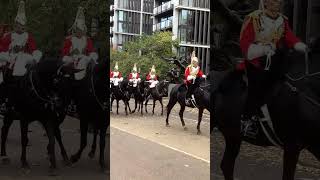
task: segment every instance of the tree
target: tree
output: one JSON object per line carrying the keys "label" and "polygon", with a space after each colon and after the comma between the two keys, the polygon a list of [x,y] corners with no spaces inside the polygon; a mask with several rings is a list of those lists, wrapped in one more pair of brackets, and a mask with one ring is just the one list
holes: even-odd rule
{"label": "tree", "polygon": [[[173,40],[172,39],[172,32],[158,32],[151,35],[144,35],[134,41],[127,42],[124,46],[124,50],[119,52],[112,50],[111,55],[111,66],[112,70],[117,60],[119,65],[119,69],[125,77],[130,73],[133,67],[134,63],[137,63],[138,70],[140,69],[141,76],[144,78],[149,71],[153,64],[155,65],[157,73],[161,79],[165,79],[168,71],[174,66],[161,58],[166,57],[171,57],[176,55],[173,52],[173,47],[178,47],[178,42]],[[141,51],[141,56],[139,52],[139,51]]]}
{"label": "tree", "polygon": [[[108,34],[108,26],[107,28],[109,14],[108,13],[108,5],[105,0],[33,0],[28,0],[26,3],[26,7],[27,25],[28,31],[32,33],[40,50],[50,55],[60,55],[60,50],[65,37],[68,35],[68,31],[74,22],[78,7],[81,6],[85,9],[86,22],[88,29],[88,35],[90,35],[91,20],[95,17],[99,23],[99,33],[95,40],[103,43],[99,44],[101,50],[100,54],[105,57],[108,54],[107,47],[109,41]],[[8,24],[12,25],[16,16],[19,0],[4,0],[0,2],[0,24]]]}

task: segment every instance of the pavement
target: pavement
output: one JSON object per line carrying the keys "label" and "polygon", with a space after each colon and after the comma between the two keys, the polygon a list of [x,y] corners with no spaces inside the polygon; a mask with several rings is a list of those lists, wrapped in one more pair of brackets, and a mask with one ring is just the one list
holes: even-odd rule
{"label": "pavement", "polygon": [[[152,106],[148,106],[149,113],[142,116],[138,113],[126,115],[122,106],[119,110],[119,116],[115,112],[115,105],[111,117],[111,146],[111,171],[110,176],[112,180],[191,180],[210,180],[210,155],[209,114],[205,111],[203,122],[201,125],[202,134],[197,136],[196,124],[197,126],[197,111],[187,108],[185,114],[186,130],[182,126],[178,116],[179,104],[175,107],[170,117],[170,127],[165,126],[165,116],[160,116],[160,104],[157,102],[155,115],[152,115]],[[164,105],[168,104],[165,99]]]}
{"label": "pavement", "polygon": [[[274,180],[281,179],[282,175],[282,150],[278,148],[274,147],[268,147],[266,148],[252,145],[243,141],[241,148],[240,153],[236,161],[234,174],[235,176],[235,180]],[[219,131],[215,131],[211,137],[211,167],[210,165],[211,173],[211,179],[216,180],[224,180],[222,172],[220,166],[221,161],[224,151],[224,146],[225,146],[223,138]],[[315,168],[311,167],[306,167],[298,164],[296,174],[296,180],[320,180],[320,169]],[[300,156],[300,161],[309,162],[307,163],[319,166],[320,164],[309,152],[303,151]]]}
{"label": "pavement", "polygon": [[[92,139],[93,139],[91,134],[88,135],[88,146],[84,151],[82,157],[79,162],[70,167],[65,166],[60,155],[60,151],[56,143],[56,153],[58,168],[58,176],[49,176],[48,169],[49,171],[49,162],[46,158],[46,147],[48,140],[46,136],[44,136],[44,132],[41,126],[36,122],[31,123],[29,126],[29,130],[31,130],[28,135],[29,137],[30,145],[27,149],[27,158],[31,167],[31,172],[27,174],[21,170],[20,156],[21,152],[20,137],[20,128],[19,121],[15,121],[10,130],[7,143],[7,152],[11,162],[7,165],[0,163],[0,180],[73,180],[79,180],[98,179],[105,180],[109,179],[109,174],[103,174],[100,170],[98,162],[99,148],[97,148],[95,159],[90,159],[88,155],[91,145]],[[78,150],[80,142],[80,134],[78,130],[80,126],[79,120],[73,118],[67,117],[61,127],[62,135],[66,150],[69,156]],[[106,154],[109,154],[109,138],[107,135],[107,141]],[[0,126],[2,126],[2,120],[0,120]],[[109,162],[109,159],[105,160]]]}

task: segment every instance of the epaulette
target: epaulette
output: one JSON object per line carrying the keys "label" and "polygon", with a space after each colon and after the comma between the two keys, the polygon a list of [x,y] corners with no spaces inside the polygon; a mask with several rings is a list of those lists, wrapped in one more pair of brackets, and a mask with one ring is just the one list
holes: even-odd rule
{"label": "epaulette", "polygon": [[260,17],[263,12],[261,10],[257,10],[252,12],[246,16],[246,19],[251,18],[256,19]]}
{"label": "epaulette", "polygon": [[70,35],[65,38],[66,39],[71,39],[73,37]]}

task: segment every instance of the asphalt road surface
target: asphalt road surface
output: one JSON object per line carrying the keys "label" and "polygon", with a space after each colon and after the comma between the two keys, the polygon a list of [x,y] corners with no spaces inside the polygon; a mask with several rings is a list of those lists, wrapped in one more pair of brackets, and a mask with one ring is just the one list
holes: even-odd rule
{"label": "asphalt road surface", "polygon": [[[119,115],[116,114],[115,102],[111,116],[111,171],[110,176],[112,180],[210,180],[210,157],[209,120],[209,114],[205,111],[203,122],[201,127],[202,131],[202,135],[197,135],[196,127],[197,111],[186,108],[185,119],[187,129],[182,128],[178,115],[179,105],[176,106],[170,117],[170,127],[165,127],[165,116],[160,116],[160,104],[157,103],[155,115],[152,115],[152,106],[148,106],[149,113],[141,116],[140,113],[130,114],[126,117],[122,101],[120,104]],[[164,105],[168,104],[165,100]]]}
{"label": "asphalt road surface", "polygon": [[[282,152],[280,149],[273,147],[264,148],[256,146],[243,142],[242,144],[240,153],[236,161],[235,170],[235,178],[238,180],[274,180],[281,179],[282,173]],[[223,138],[220,132],[216,131],[211,135],[211,179],[216,180],[224,180],[220,166],[221,160],[223,155],[224,147],[224,143]],[[320,169],[309,167],[302,166],[298,164],[296,174],[296,180],[320,180]],[[320,163],[310,154],[306,152],[302,152],[300,156],[300,160],[316,166],[320,168]]]}
{"label": "asphalt road surface", "polygon": [[[70,167],[66,167],[61,160],[60,151],[56,143],[56,153],[58,168],[59,168],[57,176],[49,176],[48,169],[49,171],[49,162],[46,158],[46,147],[48,140],[46,136],[44,136],[44,132],[39,124],[35,122],[29,125],[29,130],[33,131],[29,133],[29,137],[30,145],[27,149],[27,158],[31,167],[31,172],[27,174],[21,170],[20,156],[21,152],[20,137],[20,130],[19,121],[15,121],[10,130],[7,145],[7,153],[11,160],[10,164],[7,165],[0,163],[0,180],[73,180],[86,180],[90,179],[99,180],[104,180],[109,179],[109,174],[104,174],[100,171],[98,162],[99,148],[97,150],[95,159],[90,159],[88,156],[92,140],[91,133],[88,137],[88,146],[84,151],[82,157],[79,162]],[[77,151],[80,143],[79,120],[68,117],[62,125],[61,129],[64,143],[69,156]],[[109,155],[109,149],[108,147],[105,153]],[[109,136],[107,136],[107,148],[109,141]],[[2,117],[0,121],[0,126],[2,126]]]}

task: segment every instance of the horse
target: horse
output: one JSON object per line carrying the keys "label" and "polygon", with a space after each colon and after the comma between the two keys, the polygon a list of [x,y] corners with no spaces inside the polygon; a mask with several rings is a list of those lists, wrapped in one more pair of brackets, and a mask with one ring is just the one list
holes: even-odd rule
{"label": "horse", "polygon": [[131,95],[132,93],[135,101],[135,107],[133,111],[130,113],[135,113],[135,112],[138,106],[138,113],[141,109],[141,115],[143,115],[143,103],[145,99],[145,95],[144,91],[145,89],[144,85],[144,81],[139,81],[141,82],[130,82],[129,85],[129,90]]}
{"label": "horse", "polygon": [[9,162],[6,151],[6,142],[10,126],[12,125],[13,121],[17,116],[20,121],[22,153],[21,158],[22,167],[26,172],[30,171],[30,167],[26,157],[26,149],[28,142],[28,124],[36,120],[40,122],[46,131],[49,141],[47,148],[50,162],[50,173],[54,174],[56,169],[55,146],[55,138],[56,138],[60,146],[62,158],[67,165],[71,165],[62,141],[61,134],[59,126],[63,121],[65,117],[65,106],[61,94],[59,93],[57,83],[55,77],[57,71],[61,64],[56,58],[42,58],[39,63],[28,66],[26,74],[20,77],[13,77],[11,74],[11,70],[6,69],[4,85],[5,91],[5,95],[9,100],[8,105],[8,109],[4,114],[4,122],[1,133],[1,157],[4,162]]}
{"label": "horse", "polygon": [[[180,110],[179,114],[182,125],[186,130],[185,123],[183,118],[183,114],[185,110],[186,105],[185,102],[187,90],[185,84],[178,84],[171,90],[170,97],[167,107],[166,106],[167,109],[166,126],[169,127],[169,116],[173,107],[174,107],[177,102],[180,104]],[[197,134],[201,134],[200,126],[204,109],[207,109],[210,113],[210,95],[208,90],[209,89],[200,87],[201,79],[203,78],[196,78],[195,80],[195,84],[193,85],[197,86],[194,91],[193,95],[194,94],[196,105],[196,107],[192,106],[188,107],[194,108],[198,108],[199,110],[198,117]]]}
{"label": "horse", "polygon": [[127,116],[128,114],[127,108],[129,108],[129,112],[131,112],[130,105],[129,107],[130,94],[128,90],[129,84],[128,80],[125,79],[121,82],[120,83],[118,78],[115,78],[113,82],[110,81],[111,87],[112,96],[111,97],[111,103],[110,107],[112,112],[112,106],[114,99],[116,99],[117,105],[117,114],[119,114],[118,112],[119,106],[119,102],[121,99],[124,103],[125,107],[125,112]]}
{"label": "horse", "polygon": [[[78,162],[80,159],[83,151],[87,145],[87,139],[88,127],[90,123],[93,128],[94,137],[92,146],[90,152],[88,156],[92,159],[95,155],[97,135],[99,134],[100,138],[100,153],[99,162],[101,170],[105,173],[107,173],[109,165],[106,164],[105,157],[106,135],[106,131],[110,124],[109,117],[107,110],[107,95],[106,90],[108,89],[107,84],[105,81],[106,68],[103,63],[95,64],[94,62],[90,62],[87,67],[85,77],[79,80],[76,80],[71,77],[63,77],[68,73],[62,69],[61,74],[64,80],[63,87],[62,89],[66,89],[71,88],[73,96],[72,97],[74,101],[77,108],[77,112],[79,116],[80,124],[81,135],[80,142],[80,147],[78,151],[70,157],[71,162],[74,163]],[[63,95],[67,98],[71,94],[67,93]]]}
{"label": "horse", "polygon": [[[278,146],[282,148],[284,152],[283,157],[283,169],[282,180],[294,180],[296,166],[300,153],[302,149],[307,149],[320,161],[320,147],[318,141],[320,137],[319,128],[320,130],[320,121],[319,123],[320,111],[319,94],[315,93],[320,90],[318,73],[308,74],[308,62],[303,61],[299,54],[293,53],[289,53],[288,49],[279,49],[272,58],[271,66],[268,73],[272,76],[274,81],[269,85],[270,89],[267,94],[265,99],[267,110],[271,120],[276,137],[273,142],[264,134],[262,124],[258,128],[258,133],[255,139],[244,136],[241,131],[242,115],[245,109],[248,92],[246,83],[243,78],[243,74],[233,69],[227,69],[221,77],[213,76],[214,82],[217,77],[213,93],[213,114],[211,122],[215,124],[222,133],[225,140],[225,150],[221,164],[221,168],[226,180],[234,180],[234,169],[235,161],[240,150],[241,143],[243,140],[256,145],[263,146]],[[293,75],[297,75],[297,72],[303,72],[305,67],[307,72],[299,74],[300,78],[292,78]],[[268,114],[264,113],[265,117]]]}
{"label": "horse", "polygon": [[[150,88],[149,85],[146,85],[145,92],[146,93],[145,95],[146,99],[145,104],[145,112],[148,113],[147,109],[147,105],[150,98],[152,97],[153,101],[153,108],[152,112],[154,115],[155,103],[157,101],[159,101],[161,105],[162,110],[161,111],[161,115],[163,115],[163,103],[162,101],[163,97],[167,92],[168,84],[169,86],[168,81],[164,80],[160,81],[154,88]],[[145,81],[145,83],[149,83],[149,81]]]}

